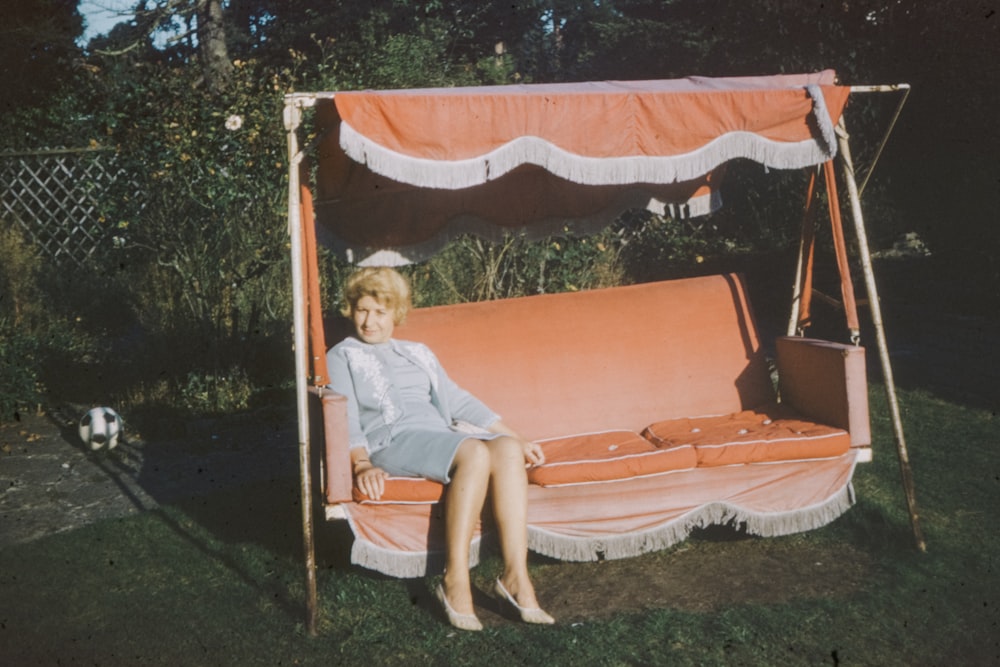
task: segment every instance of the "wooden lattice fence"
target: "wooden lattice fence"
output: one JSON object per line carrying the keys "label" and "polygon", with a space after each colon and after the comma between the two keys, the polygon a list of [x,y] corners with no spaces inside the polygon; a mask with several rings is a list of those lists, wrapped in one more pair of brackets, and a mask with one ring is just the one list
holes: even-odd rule
{"label": "wooden lattice fence", "polygon": [[134,180],[118,166],[117,155],[112,149],[69,149],[0,153],[0,219],[17,224],[43,253],[60,264],[71,263],[82,267],[103,248],[122,240],[115,237],[115,224],[105,218],[109,193],[113,186],[125,185],[132,193],[138,189]]}

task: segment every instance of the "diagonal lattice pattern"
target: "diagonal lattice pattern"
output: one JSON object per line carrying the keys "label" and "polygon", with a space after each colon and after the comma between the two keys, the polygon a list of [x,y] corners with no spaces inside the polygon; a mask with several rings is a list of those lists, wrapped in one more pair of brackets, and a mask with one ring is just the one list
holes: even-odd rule
{"label": "diagonal lattice pattern", "polygon": [[61,264],[70,263],[83,267],[102,245],[110,243],[112,226],[102,215],[102,196],[119,179],[129,177],[117,166],[116,153],[106,149],[70,149],[0,154],[0,217],[20,226],[45,254]]}

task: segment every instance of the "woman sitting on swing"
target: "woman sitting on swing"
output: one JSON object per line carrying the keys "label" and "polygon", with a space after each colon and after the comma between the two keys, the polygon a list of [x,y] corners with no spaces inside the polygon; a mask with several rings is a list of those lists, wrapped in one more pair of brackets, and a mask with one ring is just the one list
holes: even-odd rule
{"label": "woman sitting on swing", "polygon": [[[445,501],[446,566],[442,584],[435,591],[451,625],[462,630],[482,630],[481,623],[475,614],[469,572],[469,553],[473,535],[489,488],[504,564],[503,574],[494,583],[494,595],[516,611],[524,622],[550,624],[555,620],[539,606],[527,569],[527,466],[544,463],[541,447],[520,437],[483,403],[449,379],[434,354],[423,344],[393,339],[394,327],[404,320],[410,306],[410,288],[405,278],[391,268],[364,268],[350,276],[345,286],[342,313],[354,322],[355,334],[333,347],[327,355],[333,390],[347,397],[352,469],[357,488],[374,501],[382,496],[389,475],[428,478],[448,485]],[[473,425],[478,432],[455,430],[458,421]]]}

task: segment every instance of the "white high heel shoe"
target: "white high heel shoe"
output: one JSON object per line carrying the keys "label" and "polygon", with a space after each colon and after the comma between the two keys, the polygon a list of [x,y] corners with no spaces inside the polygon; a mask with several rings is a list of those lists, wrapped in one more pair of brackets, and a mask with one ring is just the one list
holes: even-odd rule
{"label": "white high heel shoe", "polygon": [[483,627],[479,619],[473,614],[462,614],[455,611],[451,606],[447,598],[442,585],[440,583],[435,590],[435,595],[442,605],[449,622],[455,628],[468,631],[481,631]]}
{"label": "white high heel shoe", "polygon": [[520,606],[505,587],[499,578],[497,578],[494,585],[494,592],[497,597],[509,604],[516,610],[523,622],[535,624],[554,624],[555,620],[552,616],[539,607],[529,608]]}

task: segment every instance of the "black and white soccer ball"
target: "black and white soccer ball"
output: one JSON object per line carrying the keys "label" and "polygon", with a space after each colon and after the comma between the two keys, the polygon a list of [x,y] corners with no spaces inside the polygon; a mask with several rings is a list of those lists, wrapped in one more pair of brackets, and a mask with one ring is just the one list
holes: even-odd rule
{"label": "black and white soccer ball", "polygon": [[97,407],[88,411],[82,418],[79,425],[79,435],[84,444],[92,451],[104,449],[112,450],[117,446],[123,430],[122,420],[116,411],[108,407]]}

